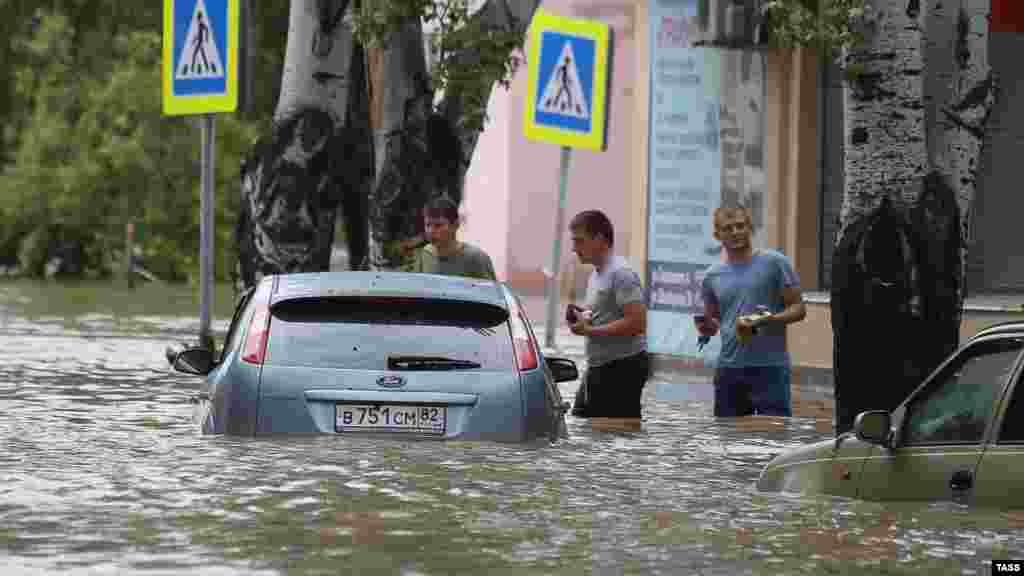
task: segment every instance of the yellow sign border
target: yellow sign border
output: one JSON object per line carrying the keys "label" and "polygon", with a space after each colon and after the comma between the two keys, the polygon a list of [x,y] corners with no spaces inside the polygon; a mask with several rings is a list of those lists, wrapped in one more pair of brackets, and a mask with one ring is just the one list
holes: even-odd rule
{"label": "yellow sign border", "polygon": [[[527,54],[528,74],[527,97],[523,114],[523,133],[528,139],[552,143],[563,146],[601,151],[606,147],[607,96],[610,26],[604,22],[566,18],[538,8],[532,19],[527,42]],[[543,33],[548,31],[595,41],[595,56],[590,131],[586,133],[538,124],[534,121],[540,86],[540,64],[541,40]]]}
{"label": "yellow sign border", "polygon": [[174,67],[174,2],[182,2],[190,0],[164,0],[163,23],[163,53],[162,76],[163,113],[170,116],[179,115],[190,115],[236,111],[238,104],[238,53],[240,9],[239,0],[226,0],[228,16],[226,46],[226,93],[221,95],[199,95],[177,96],[173,94]]}

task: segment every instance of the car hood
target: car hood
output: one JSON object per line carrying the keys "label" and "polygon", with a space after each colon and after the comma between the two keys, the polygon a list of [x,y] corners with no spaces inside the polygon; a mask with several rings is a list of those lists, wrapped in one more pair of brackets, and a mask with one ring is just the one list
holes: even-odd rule
{"label": "car hood", "polygon": [[798,491],[846,494],[856,483],[865,459],[874,450],[873,446],[860,440],[851,434],[844,435],[838,445],[836,439],[826,440],[791,449],[778,455],[767,464],[761,474],[757,485],[759,490],[770,491]]}
{"label": "car hood", "polygon": [[835,439],[830,439],[795,448],[779,454],[767,464],[766,468],[782,468],[796,464],[806,462],[832,458],[836,443]]}

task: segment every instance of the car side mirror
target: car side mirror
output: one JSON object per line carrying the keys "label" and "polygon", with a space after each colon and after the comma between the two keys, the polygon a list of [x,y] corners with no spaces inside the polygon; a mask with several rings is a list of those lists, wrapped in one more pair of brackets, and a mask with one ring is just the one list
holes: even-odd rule
{"label": "car side mirror", "polygon": [[178,371],[195,375],[206,375],[211,371],[214,365],[213,352],[206,348],[189,348],[176,354],[172,363],[173,368]]}
{"label": "car side mirror", "polygon": [[545,358],[547,364],[556,382],[561,382],[572,381],[578,379],[579,373],[575,362],[569,359],[561,358]]}
{"label": "car side mirror", "polygon": [[886,447],[890,447],[891,437],[891,419],[889,411],[866,411],[858,414],[854,423],[854,431],[857,438],[865,442]]}

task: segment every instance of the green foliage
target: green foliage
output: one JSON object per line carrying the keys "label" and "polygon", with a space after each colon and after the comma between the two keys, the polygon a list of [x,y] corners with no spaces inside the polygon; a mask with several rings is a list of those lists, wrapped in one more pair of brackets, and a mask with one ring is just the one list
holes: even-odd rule
{"label": "green foliage", "polygon": [[463,107],[462,121],[468,129],[480,129],[487,118],[486,110],[489,93],[495,83],[508,87],[514,73],[523,60],[522,52],[528,23],[511,21],[507,26],[497,27],[483,23],[471,11],[471,2],[467,0],[381,0],[365,2],[353,20],[356,37],[367,46],[385,46],[392,34],[406,26],[408,22],[420,20],[431,31],[428,35],[430,53],[429,58],[433,64],[430,74],[434,92],[459,96]]}
{"label": "green foliage", "polygon": [[838,55],[856,48],[863,43],[865,31],[864,23],[870,16],[870,6],[866,4],[866,0],[769,0],[763,7],[771,23],[772,43],[780,47],[808,46]]}
{"label": "green foliage", "polygon": [[[13,98],[25,107],[9,159],[0,176],[0,262],[10,266],[16,262],[25,273],[39,275],[53,254],[54,241],[79,245],[87,276],[105,276],[121,262],[126,223],[135,223],[144,266],[160,278],[185,281],[198,273],[200,131],[192,119],[163,117],[161,106],[161,37],[156,26],[139,29],[92,21],[88,30],[76,29],[73,14],[37,11],[38,26],[11,43],[22,64],[13,71]],[[239,120],[234,114],[217,116],[216,187],[216,270],[223,279],[234,264],[232,232],[238,211],[238,171],[240,160],[257,134],[256,126]]]}

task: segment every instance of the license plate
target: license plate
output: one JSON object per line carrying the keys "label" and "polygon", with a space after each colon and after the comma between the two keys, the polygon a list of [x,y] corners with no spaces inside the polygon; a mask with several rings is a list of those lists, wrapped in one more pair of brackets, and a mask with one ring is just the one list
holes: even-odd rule
{"label": "license plate", "polygon": [[340,432],[357,430],[364,431],[371,430],[375,431],[402,432],[444,435],[446,428],[447,406],[426,406],[383,404],[378,405],[360,404],[336,404],[336,430]]}

